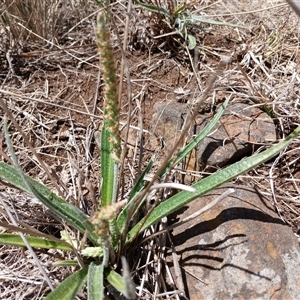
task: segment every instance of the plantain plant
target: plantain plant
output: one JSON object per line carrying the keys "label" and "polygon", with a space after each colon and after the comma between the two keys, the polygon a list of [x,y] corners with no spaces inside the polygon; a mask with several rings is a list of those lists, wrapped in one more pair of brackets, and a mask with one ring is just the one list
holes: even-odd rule
{"label": "plantain plant", "polygon": [[[300,125],[284,140],[261,153],[252,156],[235,163],[205,178],[172,196],[155,206],[153,210],[130,227],[130,222],[139,212],[156,178],[164,178],[170,169],[178,164],[207,136],[219,119],[227,106],[229,97],[222,105],[212,120],[199,135],[177,153],[172,152],[159,169],[150,183],[145,180],[145,175],[150,171],[153,161],[152,159],[132,189],[128,200],[119,199],[118,174],[120,167],[121,142],[119,128],[119,108],[113,52],[110,43],[110,36],[106,26],[105,15],[99,14],[97,21],[97,41],[100,54],[102,75],[105,82],[103,120],[100,145],[101,155],[100,159],[102,184],[98,211],[90,218],[77,207],[69,203],[52,192],[49,188],[24,174],[20,167],[11,142],[9,132],[9,126],[6,121],[4,126],[6,140],[14,165],[10,165],[4,162],[0,162],[0,178],[4,181],[27,193],[33,195],[55,214],[74,229],[74,237],[77,230],[88,239],[81,250],[77,247],[78,241],[63,232],[61,239],[39,234],[35,231],[30,232],[11,226],[7,226],[10,230],[14,229],[20,233],[26,233],[25,237],[28,244],[33,248],[58,249],[65,251],[73,251],[76,255],[77,259],[73,261],[58,262],[63,265],[77,265],[79,269],[64,280],[47,295],[45,299],[73,299],[82,289],[86,284],[88,299],[104,299],[106,281],[110,284],[128,299],[136,299],[135,286],[130,274],[130,269],[124,256],[127,249],[132,246],[137,237],[153,224],[157,223],[164,217],[179,209],[196,198],[232,179],[254,168],[275,156],[286,147],[300,132]],[[26,247],[26,244],[19,234],[0,234],[0,244]],[[16,129],[15,121],[1,99],[0,103]],[[117,272],[121,264],[123,271],[121,275]]]}
{"label": "plantain plant", "polygon": [[[204,31],[204,28],[197,23],[204,23],[214,25],[235,27],[244,28],[246,27],[225,22],[221,22],[210,19],[204,18],[200,16],[190,13],[187,8],[187,5],[184,0],[183,3],[176,1],[167,1],[166,7],[165,9],[160,1],[152,1],[151,0],[151,4],[136,0],[136,3],[147,10],[154,13],[158,15],[158,24],[159,28],[163,31],[162,35],[167,34],[176,33],[180,35],[187,44],[188,50],[193,50],[196,46],[196,38],[191,29],[195,29]],[[153,5],[152,2],[156,2]]]}

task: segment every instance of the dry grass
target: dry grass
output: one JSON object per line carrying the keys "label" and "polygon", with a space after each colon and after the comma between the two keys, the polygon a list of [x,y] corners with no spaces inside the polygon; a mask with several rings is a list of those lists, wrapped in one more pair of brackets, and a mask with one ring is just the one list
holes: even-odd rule
{"label": "dry grass", "polygon": [[[161,45],[161,41],[154,38],[149,13],[138,7],[132,7],[128,33],[126,27],[127,5],[121,0],[112,4],[113,19],[116,27],[112,26],[113,43],[118,61],[116,66],[124,65],[122,100],[122,124],[130,123],[128,142],[128,155],[124,169],[126,189],[134,183],[135,177],[154,151],[150,141],[151,122],[153,103],[179,97],[174,90],[174,78],[177,86],[188,92],[189,102],[203,93],[209,73],[214,68],[222,55],[232,56],[232,63],[218,80],[210,101],[217,103],[230,93],[234,93],[235,97],[252,105],[271,108],[275,115],[279,140],[292,131],[299,122],[299,20],[284,1],[190,1],[189,9],[199,15],[224,21],[246,25],[250,30],[210,27],[208,33],[198,32],[200,56],[197,77],[191,72],[190,61],[185,51],[179,48],[175,56],[173,49]],[[6,20],[0,28],[2,42],[0,47],[0,94],[28,137],[30,141],[58,181],[65,198],[90,214],[96,208],[99,188],[98,167],[98,150],[93,137],[101,124],[101,88],[97,52],[94,40],[95,9],[90,2],[64,4],[64,10],[57,3],[45,14],[44,1],[37,1],[39,10],[34,12],[26,10],[15,10],[0,11],[0,16]],[[269,194],[280,216],[297,231],[300,214],[299,190],[300,186],[299,138],[276,159],[239,178],[239,180],[258,187],[264,194]],[[40,299],[49,290],[28,252],[2,245],[0,252],[1,299]],[[136,280],[140,282],[138,290],[141,299],[168,299],[179,299],[177,291],[170,292],[175,283],[169,274],[164,255],[167,236],[160,236],[142,243],[132,265]],[[57,235],[63,227],[34,200],[4,185],[0,185],[1,196],[16,218],[43,232]],[[11,127],[10,131],[22,168],[30,175],[54,188],[38,160],[31,154],[20,134]],[[51,265],[62,253],[36,252],[54,286],[71,270],[58,268]],[[1,132],[1,160],[9,161],[5,143]],[[0,222],[10,222],[4,208],[0,203]],[[126,58],[122,63],[121,48],[127,43]],[[132,113],[128,119],[129,99],[132,103]],[[152,228],[150,233],[155,233],[158,228]],[[129,74],[131,79],[130,83],[125,79]],[[23,17],[28,22],[19,22]],[[201,177],[200,173],[195,171],[195,175]],[[39,19],[40,14],[47,19]],[[142,137],[145,142],[141,148]],[[68,27],[63,26],[68,21]]]}

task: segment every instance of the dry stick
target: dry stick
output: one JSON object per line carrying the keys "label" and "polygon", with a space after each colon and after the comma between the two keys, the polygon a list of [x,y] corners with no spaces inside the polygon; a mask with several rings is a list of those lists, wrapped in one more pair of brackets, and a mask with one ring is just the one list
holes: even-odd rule
{"label": "dry stick", "polygon": [[70,111],[75,112],[80,114],[85,115],[102,120],[103,120],[103,116],[92,115],[92,114],[82,111],[68,107],[67,107],[57,104],[48,101],[30,97],[12,92],[1,89],[0,88],[0,93],[21,99],[23,101],[24,101],[23,99],[29,100],[31,101],[35,101],[35,102],[44,104],[59,108],[61,109]]}
{"label": "dry stick", "polygon": [[[123,49],[121,49],[122,57],[120,76],[119,88],[118,93],[118,97],[119,107],[121,107],[121,102],[123,83],[124,69],[126,69],[127,94],[128,103],[127,122],[125,132],[124,145],[122,151],[120,167],[120,175],[118,186],[119,184],[119,188],[122,187],[121,195],[121,199],[123,199],[124,193],[124,184],[122,184],[124,181],[123,171],[124,171],[125,158],[127,151],[127,144],[129,133],[130,123],[132,108],[132,95],[130,77],[127,59],[125,55],[125,52],[127,48],[127,44],[129,29],[130,18],[132,7],[132,1],[130,0],[128,3],[126,18],[125,29],[123,43]],[[117,33],[118,39],[119,37]]]}
{"label": "dry stick", "polygon": [[98,74],[97,78],[97,82],[95,91],[93,107],[92,112],[91,118],[93,122],[94,120],[93,114],[94,115],[95,115],[97,106],[98,99],[99,93],[99,89],[101,81],[101,71],[100,68]]}
{"label": "dry stick", "polygon": [[[103,116],[98,115],[94,115],[83,111],[64,106],[49,102],[49,99],[48,101],[30,97],[12,92],[1,89],[0,88],[0,93],[14,97],[18,98],[19,99],[24,102],[24,99],[47,105],[48,105],[59,108],[65,110],[78,113],[84,115],[95,118],[96,119],[103,120]],[[130,128],[140,131],[140,128],[132,125],[130,125]],[[149,133],[150,132],[144,129],[143,128],[143,132]],[[121,125],[125,125],[128,123],[120,122]]]}
{"label": "dry stick", "polygon": [[138,126],[140,129],[138,135],[139,135],[138,139],[140,144],[139,150],[139,154],[138,171],[136,177],[137,178],[140,176],[142,167],[143,159],[142,161],[143,155],[143,151],[144,147],[143,142],[143,121],[142,114],[141,103],[143,100],[145,96],[145,87],[144,84],[141,93],[140,100],[136,99],[136,103],[138,110]]}
{"label": "dry stick", "polygon": [[166,228],[168,230],[170,230],[174,228],[192,220],[204,213],[210,209],[222,200],[226,198],[229,195],[235,192],[234,188],[230,188],[223,193],[208,204],[202,208],[198,211],[191,215],[183,219],[182,221],[172,225]]}
{"label": "dry stick", "polygon": [[[72,245],[67,242],[62,240],[51,235],[45,234],[32,227],[18,219],[15,219],[15,221],[21,226],[23,226],[27,229],[24,229],[20,227],[3,222],[0,222],[0,226],[9,230],[12,231],[20,232],[25,234],[30,235],[37,237],[41,237],[45,239],[59,243],[62,243],[66,245],[67,246],[72,247]],[[0,212],[3,214],[4,214],[4,212],[1,208]]]}
{"label": "dry stick", "polygon": [[226,199],[226,197],[232,193],[233,193],[236,191],[232,188],[230,188],[216,198],[211,202],[193,214],[185,218],[181,221],[167,227],[166,228],[166,229],[161,230],[150,235],[143,239],[140,243],[143,243],[148,240],[151,239],[156,236],[162,234],[171,230],[188,222],[197,217],[198,217],[210,209],[221,201],[225,199]]}
{"label": "dry stick", "polygon": [[[189,111],[181,134],[174,146],[168,154],[164,161],[158,170],[154,175],[151,180],[143,191],[141,192],[132,208],[128,213],[127,220],[127,224],[132,218],[133,214],[150,189],[150,188],[161,174],[163,173],[167,166],[169,161],[173,155],[176,157],[178,153],[179,149],[193,121],[197,115],[207,97],[212,89],[217,77],[221,75],[229,61],[228,57],[222,58],[217,67],[215,72],[211,74],[210,79],[209,77],[207,86],[199,100],[196,102],[192,113]],[[135,235],[132,240],[136,238],[139,233],[140,228],[144,225],[144,223],[158,203],[158,198],[152,207],[144,218],[144,222],[141,223],[139,229]]]}
{"label": "dry stick", "polygon": [[31,34],[46,42],[52,46],[56,47],[57,48],[71,56],[73,58],[74,58],[82,63],[84,63],[93,67],[95,67],[96,66],[92,64],[87,62],[88,61],[83,60],[78,57],[67,51],[66,52],[66,48],[63,48],[56,44],[46,39],[35,33],[31,30],[30,30],[25,26],[19,22],[17,24],[23,28],[23,29],[27,31]]}
{"label": "dry stick", "polygon": [[[33,249],[27,240],[25,236],[22,232],[18,232],[20,236],[34,260],[42,274],[44,278],[51,290],[54,290],[54,288],[47,274],[40,261],[35,253]],[[14,217],[11,213],[9,209],[5,203],[2,199],[2,198],[5,199],[7,198],[1,193],[0,194],[1,197],[0,200],[2,204],[2,205],[6,211],[7,215],[8,215],[10,220],[14,226],[17,226],[17,223]]]}
{"label": "dry stick", "polygon": [[[25,143],[29,148],[40,164],[45,172],[52,183],[56,188],[59,194],[63,199],[65,197],[64,196],[57,182],[52,174],[50,173],[49,168],[40,157],[38,153],[37,153],[32,145],[29,141],[28,137],[27,136],[17,122],[10,111],[7,106],[1,98],[0,99],[0,105],[1,107],[5,112],[15,127],[21,135]],[[58,181],[60,180],[57,177]],[[62,187],[64,187],[63,184]]]}
{"label": "dry stick", "polygon": [[169,231],[167,231],[168,238],[170,242],[171,246],[171,247],[173,262],[175,277],[177,278],[175,278],[177,285],[178,289],[182,292],[180,292],[180,296],[186,297],[182,274],[180,266],[178,259],[178,254],[177,256],[176,250],[170,235]]}

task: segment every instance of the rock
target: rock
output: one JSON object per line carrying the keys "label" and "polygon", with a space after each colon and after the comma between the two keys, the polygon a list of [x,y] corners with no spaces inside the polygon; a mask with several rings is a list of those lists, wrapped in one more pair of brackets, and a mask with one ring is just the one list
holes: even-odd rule
{"label": "rock", "polygon": [[[198,164],[202,170],[206,167],[208,171],[213,171],[212,167],[215,169],[236,161],[247,155],[251,155],[255,150],[263,144],[276,140],[276,128],[271,118],[264,112],[260,109],[243,103],[230,103],[225,112],[209,136],[204,139],[198,146],[196,155]],[[153,131],[156,137],[163,142],[166,150],[171,150],[179,136],[187,114],[188,108],[187,104],[175,102],[171,102],[167,104],[158,103],[154,106],[153,125]],[[201,131],[207,123],[211,120],[212,116],[207,114],[197,116],[197,132]],[[152,139],[152,144],[155,148],[159,147],[159,143],[155,144],[157,142]],[[188,140],[190,140],[193,134],[194,128],[192,128]],[[192,162],[191,165],[197,165]]]}
{"label": "rock", "polygon": [[[199,144],[197,151],[198,162],[203,170],[207,165],[210,170],[213,167],[223,167],[223,166],[234,162],[247,155],[251,155],[255,150],[263,144],[276,140],[276,128],[271,118],[264,112],[260,109],[243,103],[230,103],[226,109],[226,110],[213,130],[211,135],[205,138],[205,140]],[[197,127],[197,132],[200,132],[211,119],[211,117],[201,116],[200,115],[201,125]]]}
{"label": "rock", "polygon": [[[191,221],[173,229],[172,236],[176,251],[180,258],[179,261],[190,300],[237,299],[299,299],[300,291],[300,251],[298,242],[290,227],[283,223],[274,211],[269,203],[270,201],[251,188],[231,184],[227,184],[192,202],[186,210],[180,215],[179,219],[185,218],[206,205],[230,187],[235,189],[235,193],[228,196],[201,216]],[[167,261],[172,262],[170,252]]]}
{"label": "rock", "polygon": [[166,104],[164,103],[156,103],[154,106],[154,110],[155,112],[152,119],[153,129],[154,134],[158,139],[162,141],[166,149],[167,150],[171,150],[174,146],[176,141],[180,135],[180,130],[181,130],[185,120],[185,116],[187,115],[187,105],[182,103],[174,102],[170,102]]}

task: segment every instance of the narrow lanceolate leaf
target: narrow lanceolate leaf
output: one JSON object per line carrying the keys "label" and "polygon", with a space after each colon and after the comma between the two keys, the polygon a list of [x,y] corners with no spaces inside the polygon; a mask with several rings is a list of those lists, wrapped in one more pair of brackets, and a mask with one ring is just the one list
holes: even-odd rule
{"label": "narrow lanceolate leaf", "polygon": [[47,295],[44,299],[45,300],[73,300],[75,297],[81,290],[83,286],[86,282],[87,273],[88,271],[88,267],[86,267],[76,272],[68,277],[58,285],[58,287]]}
{"label": "narrow lanceolate leaf", "polygon": [[147,219],[143,219],[137,224],[134,227],[129,233],[127,237],[127,243],[131,242],[138,233],[143,231],[153,224],[158,222],[162,218],[176,211],[196,198],[219,186],[224,183],[229,181],[246,172],[267,161],[275,156],[291,143],[291,142],[300,132],[300,125],[284,140],[276,145],[258,154],[241,160],[205,178],[191,186],[198,191],[195,193],[191,193],[184,191],[180,192],[157,206],[152,213]]}
{"label": "narrow lanceolate leaf", "polygon": [[[52,241],[37,237],[34,237],[26,235],[26,238],[31,247],[35,248],[54,249],[67,250],[72,251],[72,247],[67,245],[63,242],[60,243],[55,241]],[[2,233],[4,234],[0,234],[0,245],[9,245],[13,246],[26,247],[26,245],[18,234],[10,234]]]}
{"label": "narrow lanceolate leaf", "polygon": [[0,222],[0,227],[6,228],[6,229],[20,233],[30,236],[42,238],[46,240],[57,242],[60,244],[62,243],[63,244],[68,248],[72,247],[74,248],[73,244],[71,244],[62,239],[56,238],[56,237],[52,235],[46,234],[42,232],[29,228],[24,229],[17,226],[12,225],[5,222]]}
{"label": "narrow lanceolate leaf", "polygon": [[96,38],[97,36],[97,43],[100,55],[100,67],[105,85],[104,88],[104,97],[105,95],[103,114],[104,119],[101,137],[101,173],[102,179],[101,202],[101,206],[105,206],[115,202],[117,197],[118,166],[121,154],[121,141],[119,127],[119,108],[117,88],[117,81],[114,62],[114,57],[113,50],[110,43],[110,34],[108,29],[106,28],[105,17],[103,13],[99,13],[97,23]]}
{"label": "narrow lanceolate leaf", "polygon": [[[228,97],[221,106],[213,118],[195,138],[179,152],[177,157],[174,163],[174,167],[176,167],[199,143],[207,136],[217,123],[224,112],[230,100],[230,97]],[[139,208],[133,205],[134,198],[138,192],[140,192],[144,187],[144,179],[145,175],[149,173],[153,163],[153,158],[149,163],[147,167],[141,175],[133,189],[130,195],[130,200],[126,206],[120,214],[118,218],[118,225],[120,229],[121,233],[123,232],[126,227],[126,225],[130,219],[128,221],[128,215],[131,219],[133,215],[131,208],[135,211]],[[164,177],[168,170],[168,169],[172,163],[172,158],[168,163],[164,171],[159,177]]]}
{"label": "narrow lanceolate leaf", "polygon": [[173,16],[181,15],[179,14],[183,13],[186,9],[186,5],[185,3],[183,4],[182,5],[177,7],[173,13],[172,12]]}
{"label": "narrow lanceolate leaf", "polygon": [[[138,209],[138,204],[136,207],[134,202],[137,194],[144,188],[146,184],[144,179],[145,177],[150,171],[154,162],[154,161],[153,157],[151,159],[147,166],[138,179],[131,192],[129,197],[129,201],[125,207],[121,212],[118,217],[117,222],[118,227],[120,231],[120,233],[123,233],[125,229],[131,220],[133,216],[135,211]],[[131,211],[134,210],[133,212]]]}
{"label": "narrow lanceolate leaf", "polygon": [[79,266],[79,264],[77,260],[59,260],[61,261],[56,261],[51,264],[54,266],[60,266],[64,267],[73,266]]}
{"label": "narrow lanceolate leaf", "polygon": [[[86,215],[82,211],[76,207],[68,203],[53,193],[52,193],[50,189],[29,177],[25,176],[27,180],[35,192],[34,196],[35,196],[46,206],[54,213],[58,216],[63,219],[72,226],[80,231],[80,232],[85,233],[86,229],[89,233],[89,238],[93,243],[97,244],[98,237],[93,233],[93,226]],[[33,194],[24,181],[22,177],[18,171],[4,162],[0,162],[0,178],[8,182],[18,188],[30,194]]]}
{"label": "narrow lanceolate leaf", "polygon": [[136,294],[135,292],[136,288],[131,277],[131,274],[128,262],[124,256],[121,257],[122,267],[123,271],[122,272],[122,276],[124,280],[126,288],[126,291],[123,293],[127,299],[136,299]]}
{"label": "narrow lanceolate leaf", "polygon": [[87,282],[88,298],[90,300],[100,300],[104,299],[104,288],[103,279],[104,271],[104,267],[103,263],[102,263],[98,265],[92,262],[89,266]]}
{"label": "narrow lanceolate leaf", "polygon": [[[221,106],[213,118],[204,128],[195,138],[178,153],[178,157],[176,159],[174,163],[174,167],[175,167],[194,149],[195,149],[198,144],[210,133],[213,128],[217,123],[224,112],[229,102],[230,98],[231,97],[228,97]],[[172,158],[168,163],[166,168],[164,172],[160,175],[160,177],[164,177],[168,170],[168,168],[171,164],[172,162]]]}
{"label": "narrow lanceolate leaf", "polygon": [[192,21],[192,22],[196,21],[204,23],[207,23],[212,25],[225,26],[237,28],[248,29],[244,26],[243,26],[231,23],[223,22],[218,21],[201,17],[197,15],[191,14],[190,17]]}
{"label": "narrow lanceolate leaf", "polygon": [[[170,18],[171,18],[171,16],[169,12],[165,9],[164,8],[153,5],[147,4],[140,1],[137,1],[135,2],[149,11],[157,13],[162,14]],[[182,11],[177,11],[176,14],[178,14]],[[182,6],[181,8],[180,6],[180,10],[182,8],[183,10],[184,6]]]}
{"label": "narrow lanceolate leaf", "polygon": [[117,196],[118,176],[118,163],[113,159],[111,155],[112,151],[112,146],[110,142],[110,138],[111,134],[107,129],[105,124],[102,129],[101,140],[101,175],[102,179],[101,198],[101,206],[109,205],[115,201]]}
{"label": "narrow lanceolate leaf", "polygon": [[[128,283],[125,278],[124,278],[119,274],[113,270],[108,270],[110,271],[106,271],[106,278],[109,283],[117,290],[125,296],[131,295],[131,291],[128,295],[128,290],[129,286],[127,285]],[[135,295],[131,298],[127,297],[127,299],[135,299]]]}

